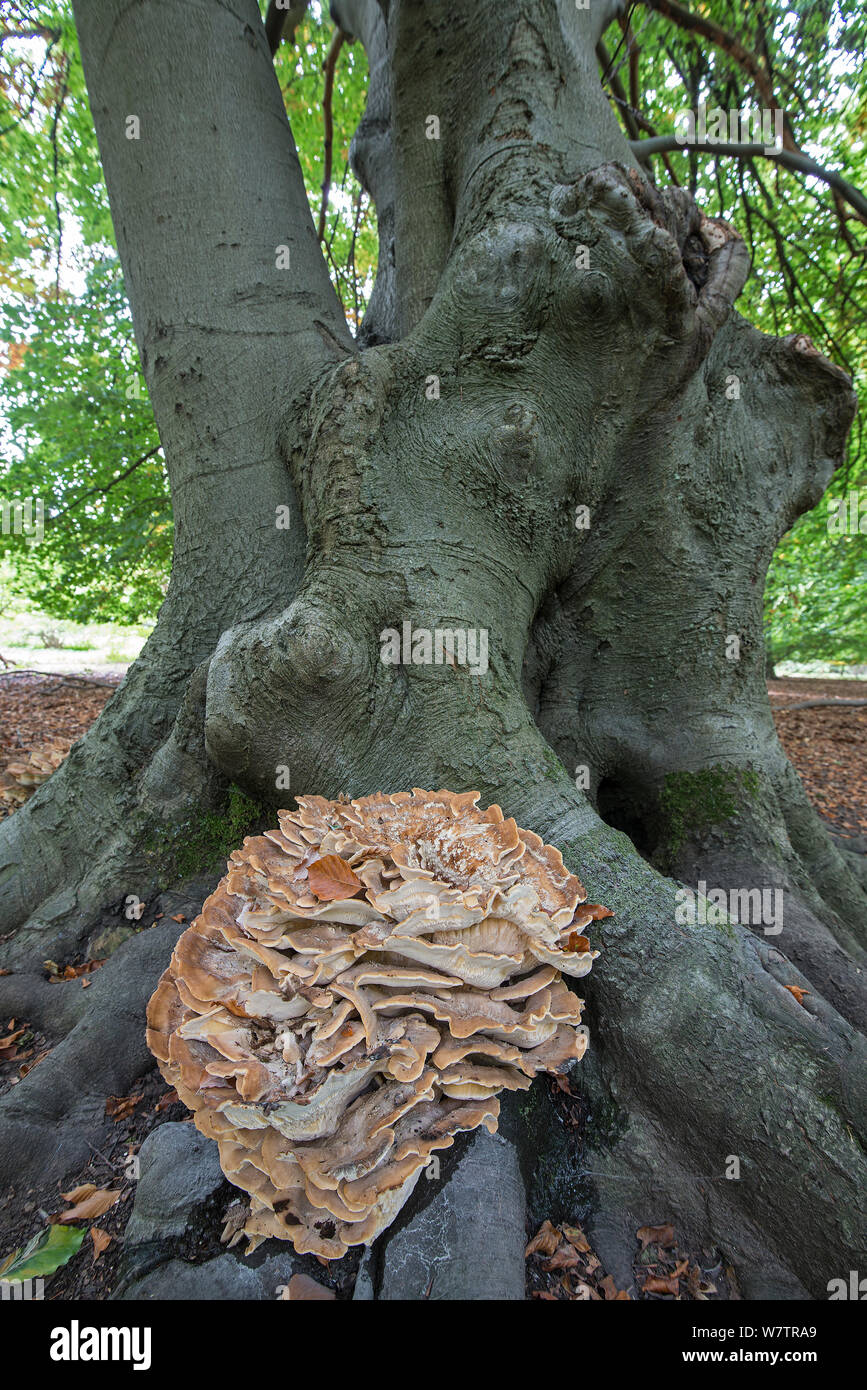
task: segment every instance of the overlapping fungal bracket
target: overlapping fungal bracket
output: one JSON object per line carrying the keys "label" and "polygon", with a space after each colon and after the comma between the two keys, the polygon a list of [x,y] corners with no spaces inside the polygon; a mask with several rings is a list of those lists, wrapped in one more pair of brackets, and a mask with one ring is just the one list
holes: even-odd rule
{"label": "overlapping fungal bracket", "polygon": [[395,1218],[434,1152],[452,1145],[457,1132],[497,1125],[499,1091],[527,1089],[536,1073],[561,1071],[583,1055],[587,1038],[579,1026],[582,1004],[561,978],[584,976],[597,954],[580,932],[609,909],[587,904],[581,882],[566,870],[560,853],[493,807],[477,809],[478,793],[414,791],[347,801],[300,796],[296,812],[278,812],[279,828],[249,839],[231,857],[227,875],[181,938],[148,1008],[148,1044],[202,1132],[216,1140],[226,1177],[252,1196],[245,1232],[253,1244],[271,1235],[291,1240],[299,1252],[338,1258],[352,1245],[368,1243]]}

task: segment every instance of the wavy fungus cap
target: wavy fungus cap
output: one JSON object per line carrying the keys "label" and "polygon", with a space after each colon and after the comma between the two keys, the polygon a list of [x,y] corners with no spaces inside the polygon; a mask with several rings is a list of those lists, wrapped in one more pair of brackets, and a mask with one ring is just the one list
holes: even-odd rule
{"label": "wavy fungus cap", "polygon": [[352,1245],[369,1243],[395,1218],[436,1150],[450,1147],[457,1133],[481,1126],[496,1130],[500,1090],[526,1090],[537,1073],[562,1071],[585,1052],[586,1034],[580,1027],[581,1004],[561,976],[582,977],[598,954],[580,931],[610,910],[583,902],[587,896],[556,850],[503,816],[499,806],[478,810],[478,793],[413,791],[346,802],[300,796],[296,812],[278,812],[280,828],[246,840],[195,922],[182,935],[148,1008],[148,1045],[201,1131],[217,1141],[224,1174],[252,1197],[245,1231],[253,1245],[270,1235],[291,1240],[298,1251],[337,1259]]}

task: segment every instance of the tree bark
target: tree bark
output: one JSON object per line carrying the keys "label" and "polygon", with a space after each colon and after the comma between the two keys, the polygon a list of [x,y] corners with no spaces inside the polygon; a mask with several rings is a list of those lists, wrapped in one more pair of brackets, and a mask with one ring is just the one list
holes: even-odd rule
{"label": "tree bark", "polygon": [[[612,1270],[628,1266],[637,1225],[674,1217],[688,1239],[725,1247],[746,1296],[817,1296],[854,1261],[864,1209],[863,968],[864,889],[821,827],[776,740],[765,687],[760,597],[772,548],[797,515],[817,501],[840,460],[854,404],[849,380],[804,339],[769,339],[733,313],[749,261],[732,229],[706,220],[682,191],[659,192],[638,170],[598,84],[595,50],[611,7],[586,12],[555,2],[336,4],[336,20],[370,48],[369,108],[354,145],[358,172],[380,204],[380,280],[359,342],[349,338],[315,241],[294,149],[253,0],[232,7],[77,0],[77,22],[138,340],[172,480],[179,532],[171,588],[154,637],[108,709],[47,786],[0,829],[0,910],[14,974],[0,980],[0,1000],[47,1008],[36,977],[40,960],[86,944],[99,910],[125,890],[149,894],[156,880],[146,835],[218,804],[232,782],[273,810],[288,766],[292,793],[357,794],[419,786],[471,787],[559,847],[594,899],[615,909],[594,940],[604,951],[586,985],[593,1036],[582,1074],[592,1119],[581,1157],[558,1160],[552,1132],[522,1130],[538,1168],[532,1209],[580,1208]],[[9,1123],[0,1146],[0,1182],[52,1171],[44,1117],[59,1115],[57,1080],[86,1055],[59,994],[56,1033],[73,1035],[0,1103]],[[489,667],[383,663],[381,633],[404,625],[488,633]],[[678,892],[702,882],[722,890],[779,889],[783,927],[678,919]],[[128,1038],[143,1025],[135,1005],[111,1027]],[[279,506],[298,508],[288,533],[274,526]],[[125,139],[127,115],[141,116],[141,140]],[[274,269],[282,245],[291,248],[289,271]],[[75,1132],[98,1124],[92,1106]]]}

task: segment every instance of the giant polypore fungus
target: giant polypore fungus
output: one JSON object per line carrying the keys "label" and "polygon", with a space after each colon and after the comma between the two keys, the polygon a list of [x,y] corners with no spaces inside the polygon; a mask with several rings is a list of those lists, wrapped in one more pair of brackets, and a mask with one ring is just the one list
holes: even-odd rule
{"label": "giant polypore fungus", "polygon": [[436,1150],[450,1147],[457,1132],[497,1125],[499,1091],[527,1089],[536,1073],[562,1071],[585,1052],[581,1004],[561,976],[584,976],[597,954],[580,932],[608,909],[586,903],[582,883],[565,869],[560,853],[494,807],[477,809],[478,794],[415,791],[347,802],[300,796],[296,812],[278,812],[280,828],[249,839],[231,857],[228,873],[181,938],[148,1008],[148,1044],[202,1132],[218,1142],[223,1171],[253,1199],[245,1231],[253,1244],[270,1235],[292,1240],[298,1251],[339,1258],[352,1245],[368,1243],[395,1218]]}

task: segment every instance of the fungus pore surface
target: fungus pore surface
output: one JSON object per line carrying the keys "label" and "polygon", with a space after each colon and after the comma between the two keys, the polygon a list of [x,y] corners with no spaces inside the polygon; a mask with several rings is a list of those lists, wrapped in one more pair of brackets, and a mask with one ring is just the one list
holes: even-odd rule
{"label": "fungus pore surface", "polygon": [[217,1141],[223,1171],[252,1201],[245,1231],[252,1245],[270,1236],[291,1240],[298,1252],[339,1259],[351,1245],[368,1244],[396,1217],[435,1151],[451,1146],[457,1133],[481,1126],[496,1130],[500,1091],[527,1089],[538,1072],[560,1073],[583,1055],[582,1003],[562,979],[586,974],[597,954],[581,931],[609,909],[587,903],[582,883],[565,869],[560,853],[494,807],[478,810],[478,793],[414,791],[348,801],[299,796],[297,812],[278,812],[279,828],[248,839],[230,858],[227,874],[180,939],[148,1007],[148,1045],[202,1132]]}

